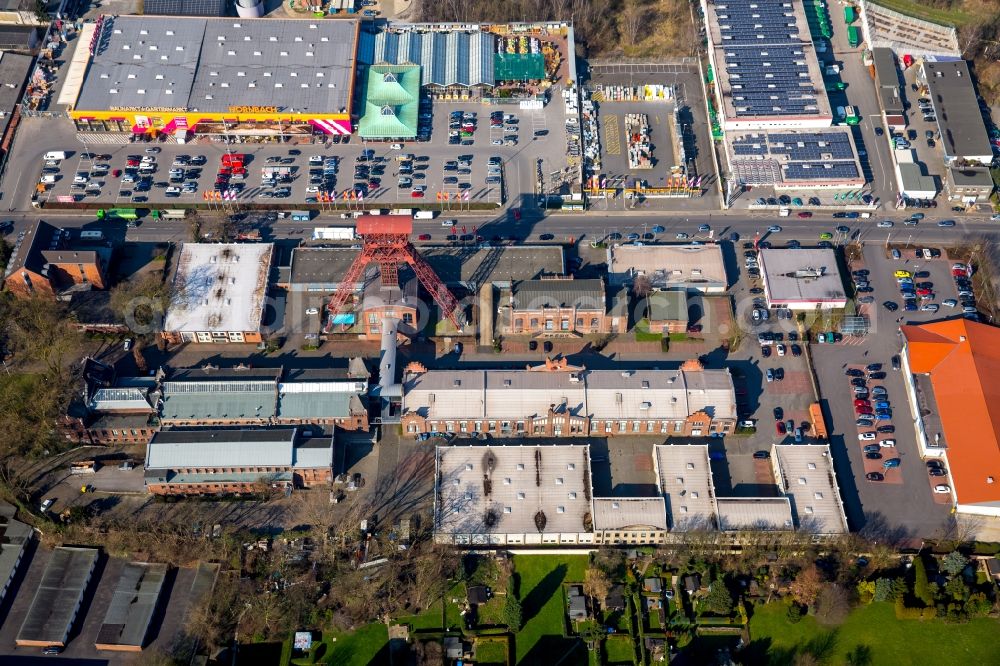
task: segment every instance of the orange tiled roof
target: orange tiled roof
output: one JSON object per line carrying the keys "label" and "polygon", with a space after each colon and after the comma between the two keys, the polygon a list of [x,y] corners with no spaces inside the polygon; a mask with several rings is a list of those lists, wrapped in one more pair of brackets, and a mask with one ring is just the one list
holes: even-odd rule
{"label": "orange tiled roof", "polygon": [[917,374],[929,374],[948,451],[951,478],[959,504],[976,504],[1000,501],[1000,328],[961,319],[955,319],[918,326],[904,326],[900,328],[907,341],[910,370]]}

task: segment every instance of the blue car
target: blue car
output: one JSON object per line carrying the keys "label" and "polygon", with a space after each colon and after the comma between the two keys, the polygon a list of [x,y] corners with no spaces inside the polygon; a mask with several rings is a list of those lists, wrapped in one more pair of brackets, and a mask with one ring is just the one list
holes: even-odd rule
{"label": "blue car", "polygon": [[916,303],[912,300],[906,300],[903,308],[907,311],[916,311],[917,309]]}
{"label": "blue car", "polygon": [[875,403],[875,409],[880,410],[889,410],[890,406],[889,402],[885,401],[880,401]]}
{"label": "blue car", "polygon": [[850,212],[846,213],[845,217],[849,219],[856,219],[860,217],[860,213],[852,211],[853,212]]}
{"label": "blue car", "polygon": [[898,458],[892,458],[884,461],[883,464],[884,469],[888,469],[901,466],[901,460]]}
{"label": "blue car", "polygon": [[657,225],[652,228],[652,232],[655,233],[664,233],[666,228],[660,225]]}
{"label": "blue car", "polygon": [[890,410],[877,410],[875,413],[876,418],[879,420],[891,420],[892,416]]}

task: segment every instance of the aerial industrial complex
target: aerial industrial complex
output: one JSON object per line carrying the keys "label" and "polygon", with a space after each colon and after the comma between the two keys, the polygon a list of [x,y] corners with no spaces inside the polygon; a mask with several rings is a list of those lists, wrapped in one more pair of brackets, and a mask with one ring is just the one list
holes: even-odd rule
{"label": "aerial industrial complex", "polygon": [[[281,3],[162,0],[131,10],[65,3],[47,17],[21,1],[0,9],[0,178],[2,283],[0,350],[0,530],[0,661],[37,651],[81,663],[168,659],[174,662],[536,664],[557,655],[568,663],[756,663],[777,656],[813,657],[815,624],[896,625],[870,647],[842,630],[835,654],[851,661],[868,649],[873,663],[919,662],[907,623],[932,636],[993,627],[1000,582],[1000,464],[997,257],[999,129],[991,118],[996,89],[988,62],[963,60],[959,29],[928,20],[948,16],[970,29],[965,9],[868,0],[713,0],[673,16],[665,3],[610,3],[603,34],[589,15],[507,23],[483,21],[479,7],[358,0]],[[994,644],[966,639],[960,656],[971,663],[996,663]],[[983,8],[983,36],[999,25]]]}

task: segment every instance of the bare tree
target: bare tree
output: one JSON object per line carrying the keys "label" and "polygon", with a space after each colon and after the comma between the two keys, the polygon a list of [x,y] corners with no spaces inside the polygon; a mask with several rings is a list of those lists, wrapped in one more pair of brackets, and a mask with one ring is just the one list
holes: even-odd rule
{"label": "bare tree", "polygon": [[815,603],[817,596],[823,586],[820,574],[815,565],[810,565],[799,572],[790,586],[791,593],[796,602],[803,605],[810,606]]}
{"label": "bare tree", "polygon": [[604,570],[592,564],[586,571],[584,585],[584,592],[599,604],[603,604],[609,592],[611,584],[609,579]]}
{"label": "bare tree", "polygon": [[837,584],[825,585],[816,598],[815,613],[817,619],[822,625],[835,626],[842,624],[849,614],[851,607],[850,595],[845,588]]}
{"label": "bare tree", "polygon": [[629,46],[635,46],[638,35],[645,25],[647,18],[647,9],[641,0],[625,0],[624,5],[620,13],[619,23],[623,38]]}

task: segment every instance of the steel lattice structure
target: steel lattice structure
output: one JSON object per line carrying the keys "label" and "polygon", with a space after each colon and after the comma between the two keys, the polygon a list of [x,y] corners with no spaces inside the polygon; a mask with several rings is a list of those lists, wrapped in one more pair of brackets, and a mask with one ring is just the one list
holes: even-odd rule
{"label": "steel lattice structure", "polygon": [[441,309],[442,314],[450,320],[458,330],[463,327],[458,318],[458,303],[454,296],[442,282],[427,262],[416,250],[410,241],[412,230],[412,218],[400,215],[384,216],[363,216],[358,218],[356,231],[362,242],[362,249],[340,282],[328,306],[327,332],[331,327],[335,317],[342,311],[369,266],[378,265],[381,283],[387,286],[398,286],[399,265],[408,265],[413,269],[419,281]]}

